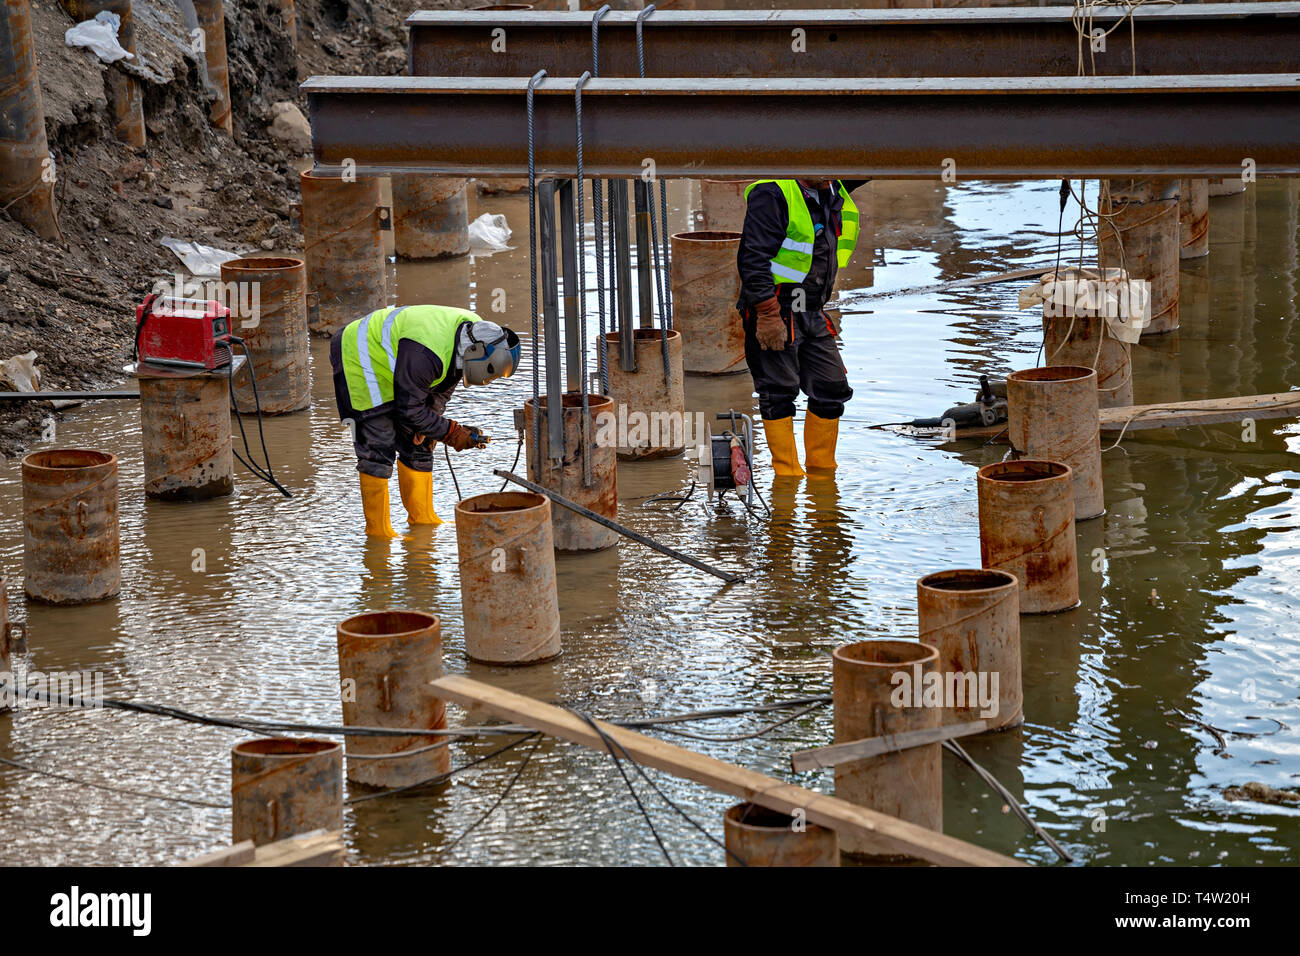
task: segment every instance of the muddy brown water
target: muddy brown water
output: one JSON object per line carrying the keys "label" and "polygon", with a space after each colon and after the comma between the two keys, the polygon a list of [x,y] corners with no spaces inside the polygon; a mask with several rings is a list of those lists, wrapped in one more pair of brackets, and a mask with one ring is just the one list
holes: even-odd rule
{"label": "muddy brown water", "polygon": [[[145,501],[137,408],[120,401],[66,411],[54,439],[37,447],[103,448],[120,458],[122,596],[88,607],[45,607],[23,601],[19,462],[0,463],[0,564],[10,581],[11,612],[29,634],[17,671],[99,671],[107,694],[215,715],[340,722],[335,625],[359,612],[409,608],[441,615],[446,668],[603,717],[642,717],[830,692],[830,650],[852,640],[916,635],[915,580],[928,572],[979,565],[974,469],[1006,451],[977,441],[952,447],[867,426],[939,413],[974,394],[980,372],[999,376],[1035,364],[1041,335],[1038,311],[1017,312],[1015,283],[843,304],[844,357],[856,394],[842,426],[838,479],[774,484],[760,447],[758,485],[776,513],[769,521],[704,507],[700,494],[676,513],[642,507],[646,496],[689,488],[695,463],[682,458],[619,465],[620,520],[681,550],[752,577],[732,588],[629,542],[599,554],[557,556],[564,655],[520,670],[471,665],[465,660],[453,525],[416,529],[411,541],[366,541],[351,448],[334,412],[324,341],[315,340],[311,408],[265,422],[275,473],[296,495],[287,501],[240,469],[233,496],[190,505]],[[1300,640],[1295,582],[1300,566],[1300,425],[1268,421],[1131,434],[1104,458],[1107,514],[1078,526],[1082,603],[1061,614],[1022,618],[1024,726],[965,745],[1083,865],[1300,863],[1300,809],[1225,801],[1223,787],[1258,780],[1282,789],[1300,786]],[[608,757],[547,738],[500,809],[450,851],[441,851],[492,804],[520,763],[520,750],[471,770],[434,794],[366,801],[344,811],[349,862],[383,864],[659,864],[663,858]],[[1300,197],[1296,182],[1266,181],[1241,196],[1211,200],[1211,256],[1182,263],[1182,330],[1134,350],[1138,403],[1281,391],[1297,382]],[[876,184],[876,292],[1050,262],[1055,249],[1056,183]],[[107,792],[0,766],[1,864],[168,864],[230,842],[230,811]],[[26,709],[0,717],[0,756],[84,780],[217,804],[230,803],[230,746],[256,735],[121,712]],[[513,252],[398,268],[398,299],[463,305],[527,331],[526,202],[511,195],[479,200],[479,211],[503,211],[517,231]],[[499,490],[491,469],[513,466],[512,413],[532,391],[528,364],[512,380],[456,394],[451,414],[498,437],[488,449],[450,455],[465,496]],[[970,772],[944,757],[946,832],[1041,865],[1055,860]],[[831,712],[821,709],[761,739],[736,742],[664,739],[829,792],[832,773],[789,774],[790,751],[831,742]],[[650,812],[676,862],[722,865],[724,853],[651,796]],[[689,411],[756,410],[748,377],[690,378],[685,383]],[[722,814],[736,799],[657,773],[665,793],[722,839]],[[440,452],[435,463],[435,506],[450,520],[456,496]],[[671,229],[688,229],[696,190],[673,184]],[[769,715],[696,725],[698,732],[731,737],[775,718]],[[489,739],[453,745],[453,767],[500,746]],[[860,256],[843,287],[864,290],[873,277]],[[491,312],[496,289],[505,290],[506,315]],[[407,528],[394,488],[394,524]]]}

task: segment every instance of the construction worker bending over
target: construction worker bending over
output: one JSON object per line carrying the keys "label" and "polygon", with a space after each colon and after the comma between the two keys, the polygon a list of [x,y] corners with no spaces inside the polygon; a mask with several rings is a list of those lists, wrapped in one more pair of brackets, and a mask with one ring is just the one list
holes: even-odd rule
{"label": "construction worker bending over", "polygon": [[514,373],[520,359],[520,340],[514,332],[465,310],[437,305],[414,305],[396,308],[382,308],[347,325],[333,336],[329,350],[340,420],[352,420],[367,536],[398,537],[390,522],[388,481],[396,458],[400,493],[411,525],[442,523],[432,504],[432,444],[440,440],[458,452],[487,443],[478,429],[462,425],[442,414],[460,378],[468,385],[481,385]]}
{"label": "construction worker bending over", "polygon": [[849,193],[868,180],[789,179],[756,181],[745,190],[747,206],[738,256],[741,292],[737,307],[742,314],[747,362],[758,396],[767,441],[776,476],[803,476],[795,443],[793,420],[796,400],[801,390],[809,397],[804,430],[805,461],[810,469],[826,473],[836,468],[835,454],[839,419],[853,393],[836,345],[833,325],[822,309],[832,294],[838,269],[847,265],[857,243],[860,217]]}

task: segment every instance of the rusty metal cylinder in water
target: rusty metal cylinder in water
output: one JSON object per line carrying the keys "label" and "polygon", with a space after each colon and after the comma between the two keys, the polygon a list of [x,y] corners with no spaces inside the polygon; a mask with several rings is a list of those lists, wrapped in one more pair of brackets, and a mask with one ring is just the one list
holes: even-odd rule
{"label": "rusty metal cylinder in water", "polygon": [[977,482],[981,559],[983,567],[1004,570],[1018,578],[1020,612],[1024,614],[1060,611],[1077,605],[1079,598],[1077,555],[1075,534],[1073,478],[1069,466],[1059,462],[1023,459],[986,465],[977,471]]}
{"label": "rusty metal cylinder in water", "polygon": [[701,209],[701,223],[704,230],[741,233],[747,207],[744,191],[754,181],[747,179],[735,180],[705,179],[700,181]]}
{"label": "rusty metal cylinder in water", "polygon": [[1214,198],[1239,194],[1246,191],[1246,182],[1239,177],[1220,177],[1218,178],[1209,178],[1207,181],[1209,198]]}
{"label": "rusty metal cylinder in water", "polygon": [[[1107,314],[1120,315],[1121,306],[1127,309],[1129,292],[1128,276],[1123,270],[1112,268],[1105,270],[1105,275],[1098,269],[1070,267],[1043,276],[1039,282],[1045,290],[1052,289],[1052,293],[1044,295],[1043,311],[1044,351],[1048,364],[1086,366],[1097,371],[1098,404],[1101,408],[1133,405],[1131,346],[1115,337],[1107,327]],[[1055,293],[1058,282],[1063,292]]]}
{"label": "rusty metal cylinder in water", "polygon": [[1180,259],[1200,258],[1209,254],[1209,184],[1206,178],[1182,178],[1180,188]]}
{"label": "rusty metal cylinder in water", "polygon": [[248,840],[259,846],[318,829],[334,831],[342,829],[342,786],[343,752],[338,742],[312,738],[262,738],[239,743],[232,748],[232,835],[235,844]]}
{"label": "rusty metal cylinder in water", "polygon": [[1100,446],[1097,376],[1090,368],[1071,366],[1048,366],[1012,372],[1007,379],[1008,419],[1008,439],[1015,450],[1026,458],[1061,462],[1069,466],[1073,479],[1075,521],[1099,517],[1105,511]]}
{"label": "rusty metal cylinder in water", "polygon": [[397,257],[405,259],[435,259],[461,256],[469,253],[467,180],[463,178],[411,174],[395,175],[391,177],[393,204],[394,247]]}
{"label": "rusty metal cylinder in water", "polygon": [[1143,330],[1143,335],[1167,333],[1179,328],[1179,278],[1180,232],[1178,179],[1144,179],[1122,180],[1111,179],[1101,193],[1098,258],[1101,266],[1122,268],[1133,278],[1150,282],[1151,321]]}
{"label": "rusty metal cylinder in water", "polygon": [[64,449],[33,452],[22,460],[24,532],[24,588],[29,597],[51,604],[78,604],[98,601],[118,594],[120,582],[118,498],[118,462],[113,454],[94,450]]}
{"label": "rusty metal cylinder in water", "polygon": [[380,179],[372,177],[359,177],[352,181],[316,174],[309,169],[301,174],[302,215],[308,291],[316,293],[318,310],[308,316],[311,332],[328,336],[356,318],[368,314],[385,303],[385,259],[380,225],[383,212],[380,197]]}
{"label": "rusty metal cylinder in water", "polygon": [[5,0],[0,23],[0,114],[3,118],[3,134],[0,138],[0,205],[15,219],[44,239],[54,241],[62,239],[53,203],[53,190],[57,172],[51,164],[32,32],[31,5],[27,0]]}
{"label": "rusty metal cylinder in water", "polygon": [[483,195],[514,194],[527,191],[528,187],[528,179],[524,177],[476,177],[478,191]]}
{"label": "rusty metal cylinder in water", "polygon": [[[585,444],[582,425],[582,394],[567,393],[563,397],[564,433],[564,451],[561,459],[551,459],[548,433],[546,396],[541,396],[542,418],[540,423],[541,469],[538,473],[538,454],[533,445],[535,404],[533,398],[525,401],[525,449],[529,479],[611,520],[618,520],[617,450],[612,441],[598,441],[603,425],[606,433],[616,426],[613,400],[603,395],[588,394],[588,426]],[[620,534],[563,507],[552,507],[553,546],[560,552],[580,552],[602,550],[618,543]],[[590,485],[585,481],[586,473],[590,474]],[[584,472],[584,454],[588,463]]]}
{"label": "rusty metal cylinder in water", "polygon": [[[832,658],[834,743],[842,743],[884,735],[939,727],[942,719],[942,706],[927,705],[923,692],[926,676],[938,669],[938,651],[928,644],[897,640],[870,640],[837,646]],[[851,802],[942,833],[942,794],[941,745],[936,743],[835,766],[835,796]],[[856,834],[841,835],[841,851],[856,857],[894,856],[892,852]]]}
{"label": "rusty metal cylinder in water", "polygon": [[946,683],[951,680],[955,694],[943,711],[943,723],[965,723],[982,719],[988,721],[991,729],[1003,729],[1023,724],[1023,705],[1018,582],[1012,573],[994,569],[954,569],[929,574],[917,581],[919,639],[939,650],[938,668]]}
{"label": "rusty metal cylinder in water", "polygon": [[141,427],[146,496],[158,500],[185,501],[203,500],[231,494],[233,488],[233,470],[231,416],[228,380],[222,374],[203,374],[185,378],[145,377],[139,378]]}
{"label": "rusty metal cylinder in water", "polygon": [[[387,611],[361,614],[348,619],[336,626],[344,726],[435,729],[446,728],[446,704],[432,693],[430,684],[443,675],[440,619],[433,614],[411,611]],[[428,746],[448,740],[444,737],[415,736],[403,737],[350,736],[346,739],[347,779],[364,785],[389,788],[413,785],[445,773],[450,769],[449,749],[445,746],[430,750]],[[390,759],[354,759],[419,750],[424,751]]]}
{"label": "rusty metal cylinder in water", "polygon": [[[308,408],[311,396],[311,362],[306,299],[306,272],[303,260],[293,258],[252,257],[233,260],[221,265],[222,282],[229,294],[234,332],[243,338],[253,369],[244,368],[236,375],[235,393],[239,411],[252,414],[259,407],[264,414],[283,414]],[[254,372],[256,376],[256,397],[250,376]]]}
{"label": "rusty metal cylinder in water", "polygon": [[[311,340],[307,331],[307,269],[302,260],[258,257],[247,259],[234,259],[221,264],[221,280],[233,300],[238,297],[238,309],[231,304],[230,312],[235,334],[242,337],[252,364],[252,373],[245,367],[235,377],[235,400],[244,414],[250,414],[260,406],[264,415],[282,415],[286,412],[302,410],[312,402],[312,363]],[[257,394],[253,395],[251,373],[257,374]]]}
{"label": "rusty metal cylinder in water", "polygon": [[736,259],[741,237],[740,232],[698,231],[674,234],[671,238],[670,276],[675,330],[682,335],[683,368],[687,374],[727,374],[747,371],[744,330],[736,303],[741,291]]}
{"label": "rusty metal cylinder in water", "polygon": [[669,374],[665,376],[661,333],[660,329],[638,329],[634,331],[637,365],[636,371],[625,371],[619,363],[619,332],[608,332],[605,337],[608,360],[610,396],[616,407],[618,458],[628,460],[644,460],[671,457],[682,453],[686,446],[686,416],[683,378],[681,334],[675,329],[667,332]]}
{"label": "rusty metal cylinder in water", "polygon": [[799,822],[789,815],[751,803],[740,803],[724,812],[724,840],[727,866],[788,867],[836,867],[840,865],[840,853],[837,835],[834,830],[816,824]]}
{"label": "rusty metal cylinder in water", "polygon": [[209,117],[211,124],[230,133],[233,129],[231,111],[223,0],[194,0],[194,7],[204,40],[204,50],[208,91],[215,94],[215,98],[209,109]]}
{"label": "rusty metal cylinder in water", "polygon": [[560,629],[550,500],[540,494],[504,492],[466,498],[456,505],[456,529],[466,653],[471,660],[486,664],[521,665],[543,662],[561,654]]}
{"label": "rusty metal cylinder in water", "polygon": [[[8,583],[4,577],[0,575],[0,682],[12,684],[12,670],[10,644],[11,638],[11,631],[8,614]],[[12,692],[0,690],[0,715],[11,709],[16,700]]]}

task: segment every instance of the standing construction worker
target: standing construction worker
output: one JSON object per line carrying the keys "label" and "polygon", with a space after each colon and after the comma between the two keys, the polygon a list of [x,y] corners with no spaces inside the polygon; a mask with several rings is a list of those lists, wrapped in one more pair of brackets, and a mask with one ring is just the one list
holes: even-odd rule
{"label": "standing construction worker", "polygon": [[340,420],[352,422],[367,535],[391,538],[399,536],[390,523],[388,482],[396,458],[400,493],[410,524],[442,524],[432,505],[432,444],[438,440],[458,451],[487,444],[479,429],[462,425],[442,414],[461,377],[467,386],[484,384],[514,373],[520,359],[520,340],[514,332],[463,309],[434,305],[415,305],[396,308],[382,308],[347,325],[333,336],[329,349]]}
{"label": "standing construction worker", "polygon": [[767,443],[776,476],[802,476],[793,427],[796,400],[801,390],[809,397],[804,432],[805,461],[811,470],[826,473],[834,470],[839,418],[853,393],[836,345],[835,329],[822,308],[832,295],[837,271],[848,264],[859,236],[859,213],[849,194],[867,180],[788,179],[756,181],[745,190],[747,206],[738,256],[741,292],[737,307],[742,314],[747,362],[757,390]]}

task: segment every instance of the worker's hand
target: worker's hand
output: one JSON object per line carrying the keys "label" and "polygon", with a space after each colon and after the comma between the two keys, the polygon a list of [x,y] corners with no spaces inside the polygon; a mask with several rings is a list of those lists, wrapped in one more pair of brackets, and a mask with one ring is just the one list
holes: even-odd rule
{"label": "worker's hand", "polygon": [[463,451],[475,446],[471,430],[454,421],[449,421],[449,429],[443,440],[445,444],[457,451]]}
{"label": "worker's hand", "polygon": [[415,434],[412,439],[414,445],[418,446],[423,444],[426,438],[425,434]]}
{"label": "worker's hand", "polygon": [[777,297],[773,296],[755,305],[756,317],[755,335],[762,349],[780,351],[784,350],[788,335],[788,331],[782,317]]}

